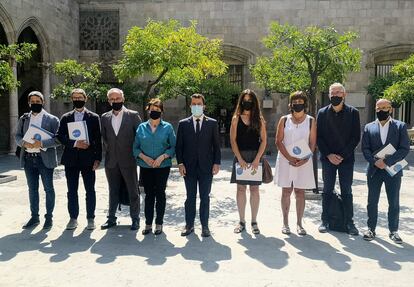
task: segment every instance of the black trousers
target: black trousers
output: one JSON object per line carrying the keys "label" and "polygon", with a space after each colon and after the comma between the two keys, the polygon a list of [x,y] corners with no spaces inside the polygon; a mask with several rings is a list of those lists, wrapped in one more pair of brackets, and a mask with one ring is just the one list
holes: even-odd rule
{"label": "black trousers", "polygon": [[145,193],[145,211],[146,225],[152,225],[153,220],[154,216],[154,204],[156,211],[156,218],[155,223],[158,225],[162,225],[165,211],[166,203],[166,185],[169,175],[170,171],[170,167],[160,168],[145,168],[141,167],[140,170],[142,183],[144,187]]}
{"label": "black trousers", "polygon": [[87,218],[92,220],[95,216],[96,198],[95,186],[95,182],[96,178],[95,171],[92,170],[92,166],[84,167],[73,167],[65,166],[65,172],[67,183],[68,190],[67,194],[68,202],[68,209],[70,218],[77,219],[79,212],[78,194],[79,180],[79,176],[81,173],[84,185],[86,193],[86,204]]}

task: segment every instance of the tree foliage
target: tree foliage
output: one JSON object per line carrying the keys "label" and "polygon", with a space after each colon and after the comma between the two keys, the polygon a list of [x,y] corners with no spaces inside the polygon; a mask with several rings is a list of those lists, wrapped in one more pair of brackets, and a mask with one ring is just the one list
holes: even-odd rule
{"label": "tree foliage", "polygon": [[311,111],[316,112],[316,95],[325,90],[334,82],[343,82],[347,73],[353,71],[358,71],[360,67],[361,50],[351,47],[351,43],[357,38],[357,34],[353,32],[346,32],[341,34],[332,27],[321,27],[311,26],[301,30],[298,27],[287,24],[282,25],[277,22],[272,22],[270,26],[270,32],[263,40],[264,46],[271,50],[271,55],[259,57],[257,63],[252,68],[252,73],[259,85],[278,92],[286,93],[290,93],[296,90],[302,90],[307,91],[310,97],[311,107]]}
{"label": "tree foliage", "polygon": [[14,76],[13,71],[11,64],[13,60],[19,63],[23,62],[31,57],[33,52],[36,50],[37,45],[30,43],[21,43],[19,44],[6,45],[0,44],[0,90],[11,90],[19,86],[19,82],[17,80]]}
{"label": "tree foliage", "polygon": [[116,76],[121,82],[131,79],[138,79],[144,77],[151,78],[145,84],[145,88],[141,96],[145,102],[153,89],[158,85],[158,89],[163,91],[164,98],[174,98],[178,94],[171,94],[175,87],[179,86],[182,87],[186,83],[191,82],[200,83],[209,76],[219,76],[225,73],[226,69],[226,65],[221,59],[222,52],[220,47],[221,41],[217,39],[209,39],[197,33],[196,28],[196,22],[192,21],[188,27],[184,27],[176,20],[170,20],[167,22],[161,22],[149,20],[145,28],[133,27],[129,30],[123,49],[123,58],[113,67]]}
{"label": "tree foliage", "polygon": [[80,88],[84,89],[87,95],[92,98],[102,101],[106,101],[106,93],[109,88],[108,86],[99,82],[102,72],[99,63],[84,64],[72,59],[67,59],[54,64],[53,69],[55,74],[64,80],[54,88],[52,93],[52,97],[57,98],[64,98],[70,96],[71,91],[75,88]]}

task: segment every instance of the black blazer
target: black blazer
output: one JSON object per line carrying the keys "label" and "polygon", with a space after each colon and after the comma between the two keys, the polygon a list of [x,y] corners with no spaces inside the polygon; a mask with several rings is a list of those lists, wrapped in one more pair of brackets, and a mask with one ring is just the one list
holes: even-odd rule
{"label": "black blazer", "polygon": [[74,122],[74,110],[63,115],[61,119],[57,137],[64,147],[64,151],[61,160],[61,164],[68,166],[92,166],[95,160],[102,161],[102,148],[99,116],[89,110],[85,109],[83,120],[86,121],[90,146],[86,150],[80,149],[74,147],[75,140],[69,139],[67,123]]}
{"label": "black blazer", "polygon": [[[392,144],[396,151],[393,155],[387,157],[384,162],[388,167],[403,159],[407,156],[410,150],[410,144],[407,129],[407,125],[403,122],[394,119],[390,119],[389,128],[385,144],[382,144],[379,126],[379,123],[376,121],[366,124],[362,138],[361,149],[365,158],[369,163],[367,170],[367,176],[373,176],[377,169],[375,165],[376,160],[375,154],[387,145]],[[402,176],[403,173],[401,169],[394,177]]]}
{"label": "black blazer", "polygon": [[188,175],[196,173],[198,168],[203,173],[208,174],[212,174],[212,170],[213,164],[221,164],[221,159],[220,142],[218,129],[218,125],[216,120],[205,116],[202,123],[199,136],[197,137],[194,127],[192,116],[191,117],[184,119],[179,122],[177,133],[176,153],[177,163],[180,164],[184,164]]}

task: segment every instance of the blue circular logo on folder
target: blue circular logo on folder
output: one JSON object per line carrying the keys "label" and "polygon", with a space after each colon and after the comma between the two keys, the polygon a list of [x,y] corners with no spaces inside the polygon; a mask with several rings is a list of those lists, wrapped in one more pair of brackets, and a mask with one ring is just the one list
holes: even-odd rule
{"label": "blue circular logo on folder", "polygon": [[296,147],[293,147],[293,152],[296,156],[297,155],[301,154],[302,151],[301,150],[298,146],[294,146]]}
{"label": "blue circular logo on folder", "polygon": [[394,167],[394,171],[397,172],[401,170],[402,169],[402,165],[398,164],[397,163]]}
{"label": "blue circular logo on folder", "polygon": [[33,138],[38,141],[41,141],[41,135],[39,134],[34,134]]}
{"label": "blue circular logo on folder", "polygon": [[76,138],[77,138],[81,135],[81,131],[79,129],[75,129],[74,131],[73,129],[72,135]]}
{"label": "blue circular logo on folder", "polygon": [[243,173],[243,169],[240,167],[236,169],[236,173],[239,175],[241,175]]}

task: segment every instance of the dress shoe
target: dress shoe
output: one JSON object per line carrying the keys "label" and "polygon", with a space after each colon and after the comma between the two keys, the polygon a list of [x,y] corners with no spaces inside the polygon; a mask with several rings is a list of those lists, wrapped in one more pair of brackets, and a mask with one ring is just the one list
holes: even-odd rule
{"label": "dress shoe", "polygon": [[187,236],[191,234],[193,231],[194,233],[194,227],[187,227],[187,226],[182,230],[181,235],[182,236]]}
{"label": "dress shoe", "polygon": [[347,224],[346,229],[347,227],[347,232],[349,235],[353,235],[355,236],[359,235],[359,231],[358,230],[353,223],[349,223],[351,224]]}
{"label": "dress shoe", "polygon": [[211,235],[211,233],[208,227],[203,227],[202,230],[201,236],[204,237],[210,237]]}
{"label": "dress shoe", "polygon": [[392,232],[389,234],[389,238],[394,242],[398,244],[402,244],[403,242],[403,241],[399,235],[398,232],[394,231],[396,232]]}
{"label": "dress shoe", "polygon": [[43,227],[44,230],[49,230],[51,229],[53,225],[53,221],[52,218],[48,217],[47,219],[46,217]]}
{"label": "dress shoe", "polygon": [[34,228],[36,226],[40,223],[39,217],[31,217],[29,221],[21,228],[25,229]]}
{"label": "dress shoe", "polygon": [[375,239],[376,234],[375,231],[374,231],[370,229],[369,229],[364,233],[363,238],[364,240],[369,241],[373,241],[371,240]]}
{"label": "dress shoe", "polygon": [[159,235],[162,234],[163,230],[163,226],[161,225],[156,225],[156,227],[154,233],[155,235]]}
{"label": "dress shoe", "polygon": [[66,230],[73,230],[77,228],[78,224],[77,219],[71,218],[68,223],[66,227]]}
{"label": "dress shoe", "polygon": [[318,227],[318,231],[321,233],[327,233],[329,229],[329,224],[325,222],[322,222],[320,226]]}
{"label": "dress shoe", "polygon": [[139,220],[133,220],[131,226],[131,228],[129,229],[136,231],[137,229],[138,231],[140,226],[139,224]]}
{"label": "dress shoe", "polygon": [[89,218],[88,220],[87,218],[88,223],[86,229],[89,230],[94,230],[96,227],[95,222],[93,218]]}
{"label": "dress shoe", "polygon": [[101,229],[103,230],[108,229],[117,225],[116,221],[113,221],[107,220],[107,222],[102,225],[101,224]]}
{"label": "dress shoe", "polygon": [[142,231],[142,235],[147,235],[151,233],[152,231],[152,226],[150,225],[146,225],[144,229]]}

